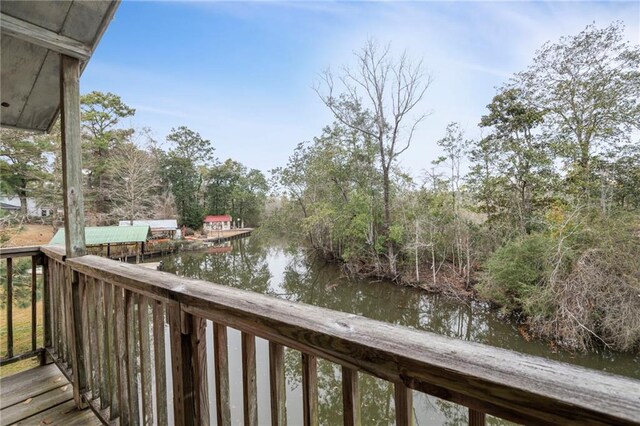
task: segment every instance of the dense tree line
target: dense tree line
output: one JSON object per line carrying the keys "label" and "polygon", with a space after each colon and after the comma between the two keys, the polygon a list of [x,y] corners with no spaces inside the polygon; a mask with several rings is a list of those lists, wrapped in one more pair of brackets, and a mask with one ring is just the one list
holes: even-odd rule
{"label": "dense tree line", "polygon": [[[241,218],[247,226],[259,224],[267,191],[266,179],[262,173],[230,159],[222,163],[215,157],[212,143],[185,126],[174,128],[166,138],[167,150],[162,150],[149,129],[136,130],[129,125],[136,111],[124,103],[119,96],[111,93],[93,92],[81,96],[85,209],[88,225],[107,225],[122,220],[178,218],[179,223],[195,229],[200,228],[205,214],[229,214],[235,218]],[[63,210],[60,138],[59,125],[46,135],[2,128],[0,145],[0,188],[3,195],[16,196],[20,199],[21,211],[17,218],[28,220],[27,199],[32,199],[56,212]]]}
{"label": "dense tree line", "polygon": [[622,23],[614,23],[602,29],[589,24],[581,33],[542,45],[526,70],[516,74],[498,90],[479,122],[483,138],[469,139],[459,124],[451,123],[437,143],[444,155],[427,167],[421,183],[407,176],[398,165],[398,158],[411,142],[415,126],[422,120],[420,99],[432,81],[403,55],[394,59],[389,49],[370,42],[356,56],[357,68],[345,70],[342,76],[325,75],[317,91],[335,117],[335,122],[324,129],[322,135],[297,147],[286,166],[273,171],[273,184],[284,201],[269,225],[305,240],[327,259],[341,261],[348,273],[388,278],[442,292],[483,297],[526,319],[534,334],[555,339],[564,346],[583,349],[594,343],[628,351],[640,345],[640,236],[640,141],[640,47],[624,41]]}

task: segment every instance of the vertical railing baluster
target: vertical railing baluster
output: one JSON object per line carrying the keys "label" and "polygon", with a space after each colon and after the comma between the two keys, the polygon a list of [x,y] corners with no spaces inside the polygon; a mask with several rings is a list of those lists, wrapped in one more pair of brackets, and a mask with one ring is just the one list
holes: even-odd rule
{"label": "vertical railing baluster", "polygon": [[32,351],[35,351],[37,347],[37,269],[37,263],[38,257],[34,255],[31,258],[32,269],[31,280],[31,335]]}
{"label": "vertical railing baluster", "polygon": [[269,362],[270,384],[271,406],[271,422],[272,426],[284,426],[287,424],[286,405],[285,375],[284,366],[284,349],[282,345],[269,341]]}
{"label": "vertical railing baluster", "polygon": [[344,425],[349,426],[357,426],[361,425],[360,406],[360,396],[358,380],[358,374],[357,370],[343,366],[342,371],[343,408]]}
{"label": "vertical railing baluster", "polygon": [[57,322],[59,330],[58,329],[59,348],[60,350],[58,356],[64,362],[68,361],[67,351],[66,330],[66,318],[65,314],[67,307],[66,299],[65,282],[62,265],[60,262],[56,262],[57,286],[58,298],[59,302],[58,311],[59,318]]}
{"label": "vertical railing baluster", "polygon": [[87,383],[87,390],[91,391],[90,399],[95,399],[93,392],[95,388],[94,377],[92,373],[91,350],[90,334],[92,326],[89,317],[89,311],[95,309],[89,306],[89,301],[87,283],[87,277],[82,274],[78,274],[78,287],[80,298],[80,306],[81,320],[83,325],[82,330],[81,329],[83,345],[81,349],[83,354]]}
{"label": "vertical railing baluster", "polygon": [[318,425],[318,399],[317,376],[317,360],[315,356],[302,352],[302,381],[303,403],[303,420],[304,426],[313,426]]}
{"label": "vertical railing baluster", "polygon": [[257,396],[256,365],[256,358],[255,337],[249,333],[241,332],[241,339],[243,386],[243,404],[244,426],[258,426]]}
{"label": "vertical railing baluster", "polygon": [[154,372],[156,389],[157,425],[163,425],[168,423],[167,404],[167,388],[165,350],[165,307],[163,303],[159,302],[153,302],[153,334],[154,356]]}
{"label": "vertical railing baluster", "polygon": [[226,426],[231,424],[230,411],[229,379],[228,362],[228,349],[227,328],[223,325],[213,323],[214,347],[214,353],[215,369],[214,367],[215,381],[216,404],[217,412],[217,422],[218,426]]}
{"label": "vertical railing baluster", "polygon": [[149,304],[146,296],[139,296],[138,317],[138,323],[140,346],[140,360],[141,382],[142,409],[143,425],[153,425],[152,383],[151,381],[152,375],[150,335],[149,310]]}
{"label": "vertical railing baluster", "polygon": [[6,258],[7,272],[7,357],[10,358],[13,356],[13,258]]}
{"label": "vertical railing baluster", "polygon": [[128,393],[128,378],[127,380],[128,368],[127,361],[125,303],[123,289],[114,285],[113,289],[114,297],[114,325],[114,329],[117,363],[120,423],[126,425],[130,424],[129,394]]}
{"label": "vertical railing baluster", "polygon": [[193,374],[195,417],[196,424],[205,426],[210,424],[209,409],[207,371],[206,334],[207,321],[203,318],[189,315],[191,322],[191,347]]}
{"label": "vertical railing baluster", "polygon": [[114,300],[114,296],[116,292],[113,285],[103,281],[103,297],[105,317],[105,336],[106,344],[107,364],[109,380],[109,398],[110,420],[114,420],[120,416],[120,400],[119,349],[118,351],[116,332],[117,322],[115,318],[114,308],[115,304]]}
{"label": "vertical railing baluster", "polygon": [[42,270],[43,274],[42,285],[43,311],[43,324],[44,344],[45,350],[41,360],[41,364],[45,364],[47,361],[47,349],[51,348],[52,344],[52,303],[51,294],[50,271],[50,263],[48,258],[46,255],[42,255]]}
{"label": "vertical railing baluster", "polygon": [[96,342],[98,357],[100,409],[105,409],[110,406],[110,393],[109,391],[110,385],[108,353],[108,345],[105,327],[106,319],[106,315],[104,297],[104,284],[101,280],[92,279],[92,285],[94,298],[96,333]]}
{"label": "vertical railing baluster", "polygon": [[130,424],[134,425],[138,425],[140,421],[140,415],[138,393],[138,379],[137,356],[137,342],[135,306],[137,296],[129,291],[125,290],[125,297],[126,309],[125,318],[126,336],[127,362],[128,370],[127,370],[130,419]]}
{"label": "vertical railing baluster", "polygon": [[86,276],[84,282],[87,300],[88,318],[88,327],[89,331],[88,342],[84,343],[90,346],[89,350],[90,362],[88,363],[90,370],[92,399],[96,399],[101,397],[101,383],[103,379],[100,370],[100,356],[98,338],[98,328],[97,320],[100,309],[96,302],[96,282],[94,278]]}
{"label": "vertical railing baluster", "polygon": [[69,343],[71,355],[73,374],[73,384],[74,400],[78,408],[83,408],[85,405],[82,396],[88,389],[87,384],[88,383],[84,350],[85,346],[84,331],[87,325],[83,320],[82,315],[82,295],[80,289],[80,274],[69,267],[65,267],[66,271],[69,275],[68,286],[69,307],[70,307],[68,320],[69,322]]}
{"label": "vertical railing baluster", "polygon": [[468,413],[468,422],[469,426],[484,426],[485,424],[485,413],[469,408]]}
{"label": "vertical railing baluster", "polygon": [[396,426],[410,426],[413,422],[413,395],[411,389],[407,388],[403,383],[394,383]]}

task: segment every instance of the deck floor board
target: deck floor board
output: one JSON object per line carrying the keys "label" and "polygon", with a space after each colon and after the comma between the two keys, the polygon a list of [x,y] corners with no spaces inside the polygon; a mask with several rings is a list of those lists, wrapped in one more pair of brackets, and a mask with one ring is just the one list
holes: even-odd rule
{"label": "deck floor board", "polygon": [[77,410],[74,403],[72,386],[54,364],[38,367],[4,378],[0,379],[0,426],[13,424],[26,425],[39,425],[43,424],[58,425],[76,424],[81,425],[97,425],[101,424],[90,409]]}

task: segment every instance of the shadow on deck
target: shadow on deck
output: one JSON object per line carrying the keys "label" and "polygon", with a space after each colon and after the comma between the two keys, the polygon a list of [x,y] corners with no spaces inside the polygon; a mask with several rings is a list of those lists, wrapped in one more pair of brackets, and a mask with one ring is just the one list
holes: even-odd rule
{"label": "shadow on deck", "polygon": [[101,423],[90,409],[80,410],[76,409],[73,398],[73,391],[72,386],[54,364],[34,368],[0,379],[0,425],[10,425],[14,424],[29,425],[100,425]]}

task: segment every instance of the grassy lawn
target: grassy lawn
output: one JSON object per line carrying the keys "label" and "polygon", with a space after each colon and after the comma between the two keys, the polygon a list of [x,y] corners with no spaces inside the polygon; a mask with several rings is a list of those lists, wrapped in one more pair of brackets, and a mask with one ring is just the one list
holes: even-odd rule
{"label": "grassy lawn", "polygon": [[[13,318],[14,356],[31,350],[31,307],[19,308],[14,303],[13,312]],[[33,367],[38,365],[38,358],[33,358],[0,367],[0,377],[4,377]],[[0,356],[5,357],[7,354],[7,314],[6,307],[0,310]],[[42,311],[43,307],[42,301],[36,303],[37,309],[37,326],[36,330],[37,338],[37,347],[43,347],[43,326],[42,321],[43,315]]]}

